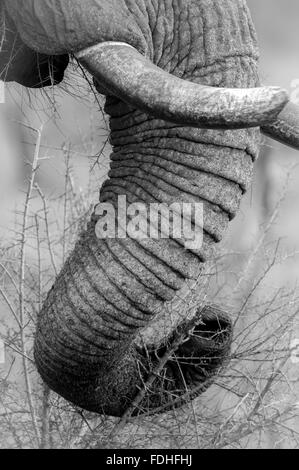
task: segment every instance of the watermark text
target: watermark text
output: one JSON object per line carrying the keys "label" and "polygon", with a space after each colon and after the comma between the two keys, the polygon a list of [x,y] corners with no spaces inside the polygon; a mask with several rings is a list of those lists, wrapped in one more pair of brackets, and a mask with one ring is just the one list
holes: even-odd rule
{"label": "watermark text", "polygon": [[194,250],[198,250],[202,247],[203,239],[203,203],[174,203],[170,205],[159,203],[149,203],[151,204],[139,203],[127,204],[126,195],[118,196],[118,201],[116,205],[106,202],[98,204],[95,209],[95,215],[98,219],[95,230],[96,236],[100,239],[112,239],[116,238],[123,239],[128,237],[136,240],[149,239],[166,239],[170,238],[178,240],[182,240],[186,249]]}

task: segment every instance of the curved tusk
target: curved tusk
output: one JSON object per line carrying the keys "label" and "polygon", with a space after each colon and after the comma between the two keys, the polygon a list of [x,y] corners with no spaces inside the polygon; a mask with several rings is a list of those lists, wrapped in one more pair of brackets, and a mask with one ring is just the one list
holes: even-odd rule
{"label": "curved tusk", "polygon": [[266,87],[243,89],[217,88],[200,85],[181,79],[169,74],[153,64],[134,48],[124,43],[107,42],[93,46],[74,55],[82,64],[99,82],[105,89],[125,102],[156,117],[182,125],[203,128],[220,128],[227,129],[238,128],[257,127],[273,122],[288,101],[287,93],[279,87]]}
{"label": "curved tusk", "polygon": [[277,120],[272,124],[267,125],[262,127],[262,132],[269,137],[295,149],[299,151],[299,106],[293,103],[289,102],[283,110],[279,115]]}

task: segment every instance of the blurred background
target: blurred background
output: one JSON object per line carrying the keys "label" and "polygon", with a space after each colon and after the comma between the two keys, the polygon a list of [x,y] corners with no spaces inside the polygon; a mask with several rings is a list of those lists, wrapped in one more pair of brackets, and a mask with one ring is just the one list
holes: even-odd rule
{"label": "blurred background", "polygon": [[[67,190],[68,196],[67,203],[79,205],[78,213],[86,214],[90,209],[91,203],[96,201],[99,187],[106,175],[109,163],[109,145],[106,119],[102,112],[103,99],[94,95],[89,86],[77,71],[71,67],[62,86],[55,90],[29,92],[16,85],[7,85],[5,89],[6,102],[0,105],[0,231],[2,243],[0,262],[5,264],[6,256],[18,234],[16,219],[24,213],[24,192],[32,171],[32,163],[37,140],[37,130],[41,130],[42,138],[35,180],[39,187],[39,197],[32,197],[30,211],[37,213],[42,210],[44,221],[48,215],[51,220],[51,229],[61,225],[65,212],[65,205],[61,197]],[[293,310],[298,308],[299,250],[299,153],[264,138],[259,159],[256,165],[254,182],[250,191],[243,202],[239,215],[232,223],[224,241],[219,259],[223,266],[223,275],[216,276],[209,286],[209,296],[214,297],[216,293],[233,307],[255,287],[255,305],[260,305],[276,295],[283,300],[286,291],[292,296],[287,305]],[[262,82],[271,85],[278,85],[287,89],[293,100],[299,104],[299,2],[295,0],[247,0],[259,35],[261,54],[260,68]],[[45,276],[44,289],[50,286],[54,271],[58,269],[65,254],[54,239],[53,250],[48,250],[46,257],[51,258],[52,270]],[[286,374],[288,382],[292,385],[292,396],[299,405],[299,367],[295,355],[289,363]],[[281,447],[291,445],[291,439],[281,439],[279,430],[275,429],[263,438],[263,447]],[[0,333],[4,337],[10,329],[7,300],[2,302],[0,313]],[[259,277],[259,273],[273,256],[273,251],[279,253],[278,259],[256,287],[255,282]],[[33,241],[28,244],[26,264],[36,263],[36,248]],[[295,345],[299,335],[298,321],[294,320],[290,341]],[[10,292],[7,273],[4,269],[0,278],[1,284]],[[5,367],[0,365],[0,378],[8,375],[7,362]],[[240,281],[246,269],[250,274],[244,285],[240,286]],[[230,294],[242,290],[236,302]],[[282,318],[283,311],[282,302],[276,321]],[[294,430],[299,432],[298,418],[293,424]],[[42,231],[46,232],[50,228],[45,226]]]}
{"label": "blurred background", "polygon": [[[64,180],[64,162],[61,156],[61,149],[68,149],[73,155],[73,178],[84,191],[89,183],[89,173],[91,158],[100,154],[104,172],[106,171],[109,153],[106,126],[94,96],[88,86],[75,70],[69,69],[64,83],[59,89],[43,91],[28,91],[17,85],[6,85],[6,102],[0,106],[0,136],[1,140],[0,155],[1,168],[0,181],[0,205],[2,230],[6,228],[6,218],[15,202],[16,190],[23,181],[27,163],[33,158],[33,150],[37,135],[22,126],[25,124],[38,129],[43,126],[42,150],[43,156],[49,158],[41,166],[38,176],[41,186],[50,194],[59,193]],[[276,236],[287,237],[289,246],[299,244],[299,234],[296,224],[299,192],[298,188],[299,168],[295,168],[298,161],[296,151],[289,150],[279,144],[265,139],[262,147],[252,191],[244,208],[247,217],[240,215],[233,225],[229,237],[236,248],[245,247],[253,241],[260,224],[272,210],[280,196],[285,183],[286,174],[292,169],[287,196]],[[262,83],[278,85],[287,89],[294,100],[299,101],[299,37],[298,24],[299,4],[294,0],[287,0],[283,3],[278,0],[247,0],[252,13],[260,41],[261,55],[260,67]],[[287,274],[296,269],[296,261]]]}

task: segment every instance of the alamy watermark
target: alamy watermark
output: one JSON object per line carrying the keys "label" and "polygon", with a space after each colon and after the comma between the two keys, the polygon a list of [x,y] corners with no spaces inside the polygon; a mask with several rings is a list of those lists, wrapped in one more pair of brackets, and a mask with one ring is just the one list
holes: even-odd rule
{"label": "alamy watermark", "polygon": [[170,205],[159,203],[152,203],[148,204],[140,203],[127,204],[127,199],[125,195],[119,196],[116,205],[106,202],[98,204],[95,209],[95,215],[98,219],[95,229],[96,235],[99,239],[112,239],[116,238],[123,239],[128,237],[136,240],[147,239],[166,239],[170,238],[180,240],[182,240],[186,249],[194,250],[198,250],[202,247],[203,239],[203,203],[174,203]]}

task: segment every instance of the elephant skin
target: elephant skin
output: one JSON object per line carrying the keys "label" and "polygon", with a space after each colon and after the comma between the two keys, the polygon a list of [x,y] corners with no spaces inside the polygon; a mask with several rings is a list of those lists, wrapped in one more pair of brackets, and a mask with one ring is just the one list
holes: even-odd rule
{"label": "elephant skin", "polygon": [[[204,203],[204,232],[202,249],[187,250],[177,239],[113,239],[99,240],[96,235],[96,225],[99,219],[96,210],[51,289],[39,315],[35,340],[35,361],[42,378],[56,392],[82,408],[100,413],[122,416],[171,342],[171,335],[163,344],[141,348],[135,340],[140,330],[148,325],[180,291],[187,279],[197,279],[206,260],[212,257],[228,226],[237,213],[242,198],[252,183],[253,165],[259,152],[260,129],[256,127],[236,130],[200,129],[166,121],[153,114],[146,113],[125,102],[107,91],[105,112],[110,116],[112,153],[109,177],[100,190],[100,202],[109,202],[117,207],[118,196],[125,195],[129,203]],[[5,13],[17,30],[19,39],[32,54],[46,54],[58,62],[59,81],[67,64],[66,55],[106,41],[123,42],[133,47],[161,69],[178,78],[198,84],[219,87],[250,88],[259,86],[257,37],[245,0],[71,0],[6,0]],[[189,389],[193,398],[206,389],[229,355],[232,334],[230,318],[217,307],[206,307],[192,335],[176,350],[177,360],[169,359],[136,412],[171,408]],[[9,78],[28,86],[28,71],[25,79],[11,69]],[[29,64],[32,76],[36,76],[36,63]],[[100,93],[107,89],[96,82]]]}

